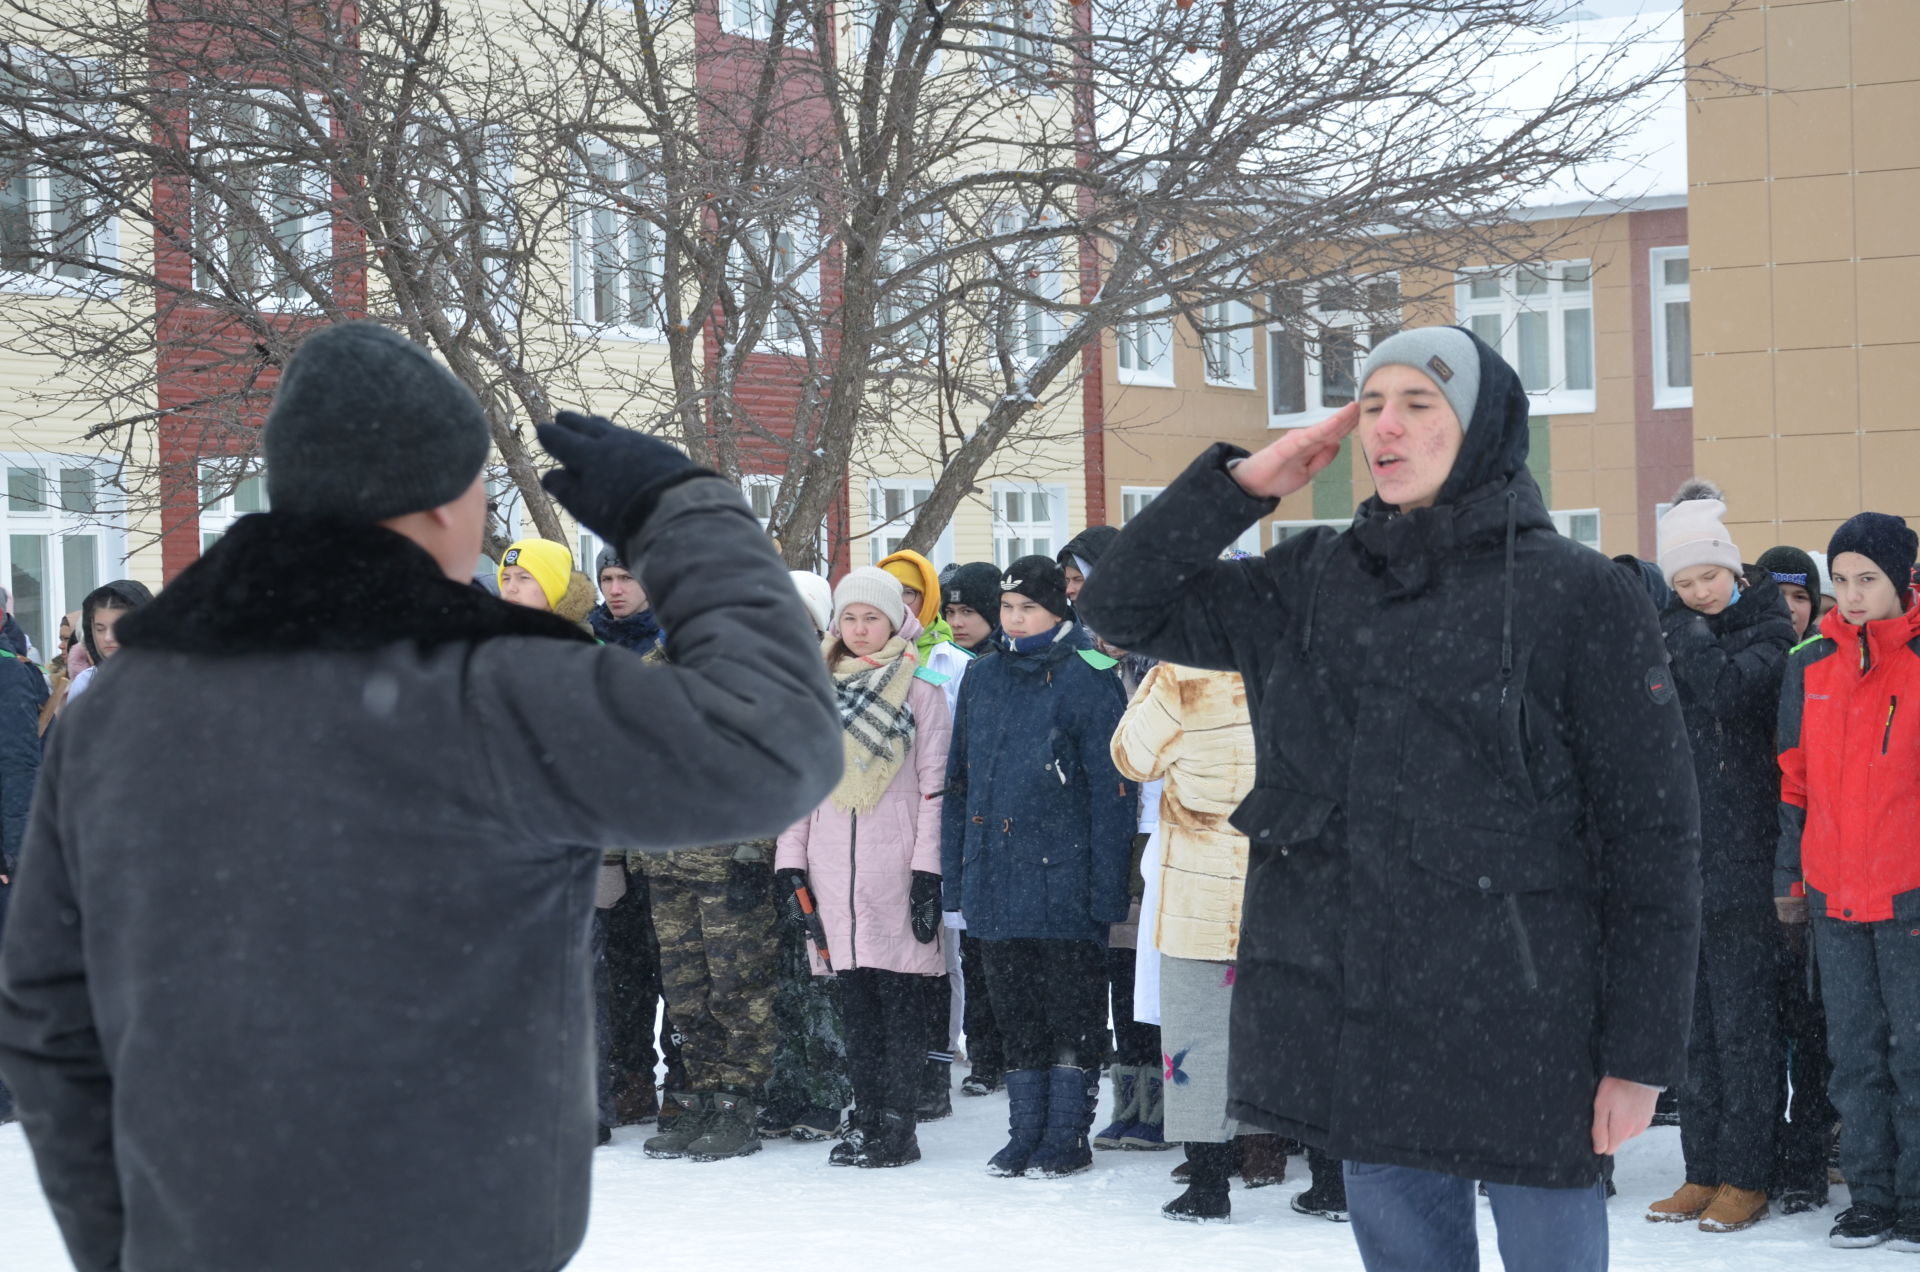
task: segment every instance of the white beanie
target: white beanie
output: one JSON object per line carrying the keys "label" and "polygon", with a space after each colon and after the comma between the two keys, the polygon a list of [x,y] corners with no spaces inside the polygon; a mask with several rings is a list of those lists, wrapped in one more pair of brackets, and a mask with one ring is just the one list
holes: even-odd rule
{"label": "white beanie", "polygon": [[871,566],[855,568],[844,576],[834,590],[832,598],[832,621],[836,626],[843,611],[851,604],[868,604],[887,617],[895,633],[901,629],[905,616],[905,603],[900,581],[883,569]]}
{"label": "white beanie", "polygon": [[1670,585],[1677,574],[1694,567],[1711,564],[1725,567],[1737,575],[1742,570],[1742,559],[1723,524],[1727,507],[1720,497],[1720,490],[1710,482],[1694,479],[1684,484],[1676,496],[1676,500],[1657,524],[1657,546],[1658,566]]}
{"label": "white beanie", "polygon": [[819,633],[825,634],[831,624],[832,612],[832,593],[827,580],[815,572],[790,570],[790,576],[802,601]]}

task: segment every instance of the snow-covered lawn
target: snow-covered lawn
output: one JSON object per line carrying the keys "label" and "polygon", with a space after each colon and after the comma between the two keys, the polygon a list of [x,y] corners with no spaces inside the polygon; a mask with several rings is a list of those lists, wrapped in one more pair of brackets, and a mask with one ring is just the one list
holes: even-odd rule
{"label": "snow-covered lawn", "polygon": [[[922,1163],[889,1172],[826,1168],[827,1145],[774,1141],[750,1159],[708,1164],[649,1160],[639,1149],[650,1128],[624,1128],[597,1154],[592,1226],[572,1272],[646,1272],[651,1269],[900,1268],[916,1272],[1024,1272],[1031,1270],[1267,1272],[1345,1272],[1361,1268],[1347,1227],[1294,1214],[1288,1201],[1307,1184],[1303,1161],[1284,1184],[1255,1191],[1234,1190],[1232,1225],[1194,1225],[1164,1221],[1157,1208],[1179,1190],[1166,1178],[1179,1153],[1101,1152],[1092,1171],[1064,1181],[990,1179],[981,1168],[1003,1139],[1006,1097],[964,1098],[955,1093],[955,1118],[921,1128]],[[1680,1182],[1678,1131],[1662,1127],[1630,1145],[1619,1159],[1612,1231],[1614,1269],[1786,1272],[1812,1268],[1920,1269],[1920,1259],[1883,1250],[1839,1251],[1824,1242],[1836,1208],[1793,1218],[1774,1217],[1744,1233],[1709,1236],[1686,1225],[1652,1225],[1641,1217],[1646,1206]],[[0,1126],[0,1267],[9,1272],[58,1272],[69,1267],[34,1179],[29,1155],[18,1125]],[[1488,1269],[1500,1267],[1483,1202],[1483,1254]]]}

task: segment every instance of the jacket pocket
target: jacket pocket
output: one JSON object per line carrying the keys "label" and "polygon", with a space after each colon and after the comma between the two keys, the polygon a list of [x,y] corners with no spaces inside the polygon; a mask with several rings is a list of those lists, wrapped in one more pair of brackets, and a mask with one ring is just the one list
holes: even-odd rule
{"label": "jacket pocket", "polygon": [[1229,820],[1232,826],[1258,846],[1282,846],[1306,842],[1319,836],[1336,806],[1332,800],[1294,789],[1274,786],[1256,786],[1242,801]]}

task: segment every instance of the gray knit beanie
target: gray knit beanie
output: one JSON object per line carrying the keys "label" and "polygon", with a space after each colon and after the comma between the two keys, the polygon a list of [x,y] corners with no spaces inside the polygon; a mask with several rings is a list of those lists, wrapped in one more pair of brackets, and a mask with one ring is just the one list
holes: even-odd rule
{"label": "gray knit beanie", "polygon": [[871,566],[863,566],[850,571],[833,590],[831,620],[835,625],[848,606],[858,603],[869,605],[883,614],[898,634],[904,623],[906,612],[903,592],[899,580],[885,570]]}
{"label": "gray knit beanie", "polygon": [[1401,331],[1376,345],[1364,362],[1359,382],[1362,392],[1368,379],[1383,365],[1405,365],[1417,370],[1434,382],[1446,399],[1459,420],[1463,433],[1470,428],[1476,405],[1480,379],[1479,352],[1472,338],[1460,327],[1434,326]]}
{"label": "gray knit beanie", "polygon": [[473,392],[421,347],[372,322],[350,322],[321,328],[300,345],[282,372],[262,439],[270,504],[278,511],[376,522],[449,504],[470,487],[485,465],[491,438],[484,413]]}

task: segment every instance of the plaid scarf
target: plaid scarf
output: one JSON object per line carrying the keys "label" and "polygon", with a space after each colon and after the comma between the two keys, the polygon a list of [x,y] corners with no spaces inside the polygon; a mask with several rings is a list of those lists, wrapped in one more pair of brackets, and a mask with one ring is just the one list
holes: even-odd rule
{"label": "plaid scarf", "polygon": [[[908,755],[915,737],[915,719],[907,699],[919,662],[913,646],[896,635],[875,655],[842,657],[833,667],[837,702],[844,735],[845,772],[830,798],[838,809],[855,814],[869,812],[877,805]],[[830,636],[825,643],[829,652],[836,640]]]}

